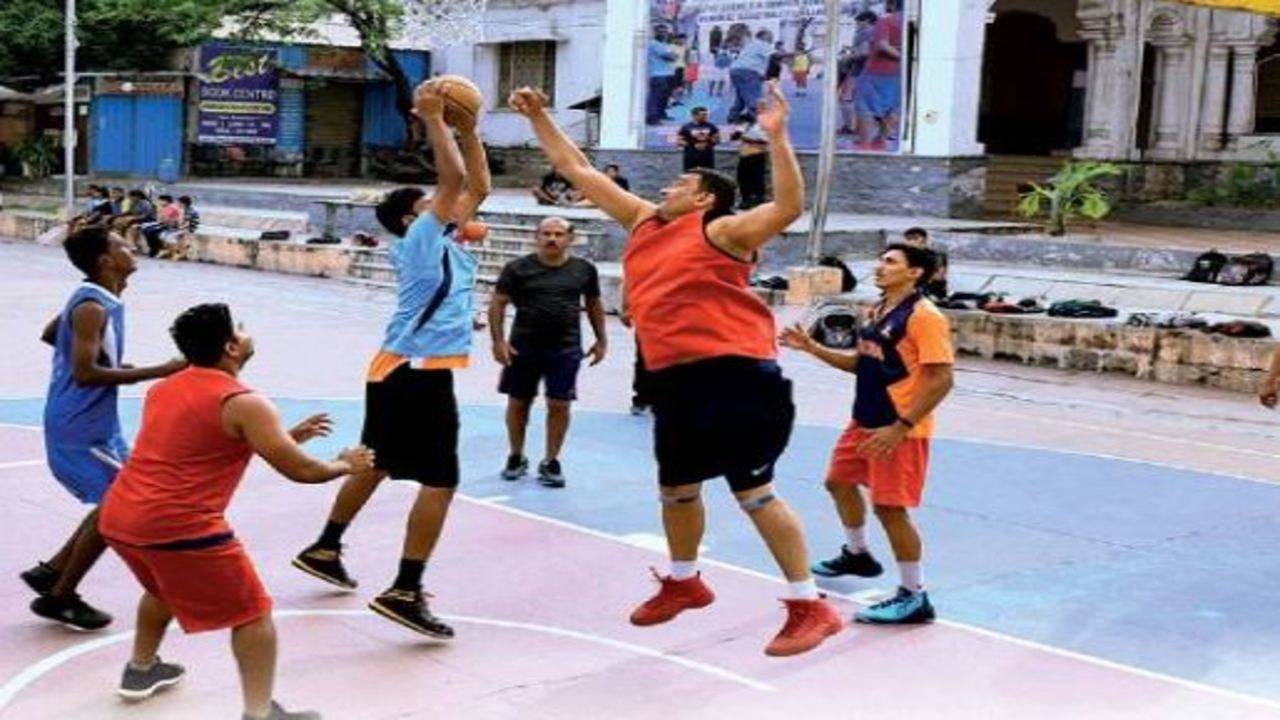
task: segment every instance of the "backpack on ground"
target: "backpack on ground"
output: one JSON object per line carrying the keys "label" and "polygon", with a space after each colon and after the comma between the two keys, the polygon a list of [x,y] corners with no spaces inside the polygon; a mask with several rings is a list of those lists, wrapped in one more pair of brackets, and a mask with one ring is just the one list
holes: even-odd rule
{"label": "backpack on ground", "polygon": [[1228,261],[1228,257],[1215,249],[1211,249],[1197,257],[1192,267],[1182,278],[1187,281],[1203,283],[1213,283],[1217,281],[1219,274]]}
{"label": "backpack on ground", "polygon": [[1251,286],[1267,284],[1270,280],[1274,269],[1273,259],[1266,253],[1252,253],[1230,258],[1218,273],[1216,280],[1218,284],[1232,286]]}
{"label": "backpack on ground", "polygon": [[1047,314],[1052,317],[1079,319],[1089,319],[1112,318],[1117,317],[1118,311],[1114,308],[1109,307],[1096,300],[1082,300],[1074,299],[1053,303],[1049,308]]}
{"label": "backpack on ground", "polygon": [[836,268],[840,270],[842,275],[841,286],[841,292],[846,293],[853,292],[857,286],[857,279],[846,263],[836,256],[827,256],[820,259],[818,263],[819,266]]}
{"label": "backpack on ground", "polygon": [[1245,320],[1234,320],[1215,324],[1205,329],[1206,332],[1219,334],[1229,337],[1258,339],[1271,337],[1272,333],[1268,326],[1260,322]]}
{"label": "backpack on ground", "polygon": [[856,346],[859,324],[859,320],[856,310],[849,306],[832,303],[820,306],[816,311],[816,316],[810,329],[810,336],[821,345],[836,349],[851,349]]}

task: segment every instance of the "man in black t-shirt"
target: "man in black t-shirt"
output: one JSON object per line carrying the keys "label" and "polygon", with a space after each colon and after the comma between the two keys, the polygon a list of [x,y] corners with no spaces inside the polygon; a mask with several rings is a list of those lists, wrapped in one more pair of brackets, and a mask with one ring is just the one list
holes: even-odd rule
{"label": "man in black t-shirt", "polygon": [[[544,383],[548,414],[545,458],[538,466],[539,481],[546,487],[564,487],[565,481],[558,457],[569,427],[571,402],[576,398],[576,378],[583,358],[580,313],[583,300],[596,341],[587,353],[593,367],[604,359],[607,347],[604,312],[597,270],[593,264],[570,253],[575,231],[571,223],[561,217],[548,217],[539,224],[536,238],[537,252],[509,262],[501,271],[489,309],[489,322],[495,360],[503,366],[499,391],[509,396],[506,419],[511,451],[502,475],[505,480],[517,480],[529,470],[523,450],[530,411],[540,383]],[[510,338],[505,333],[505,311],[508,304],[515,305],[516,313]]]}
{"label": "man in black t-shirt", "polygon": [[707,107],[695,107],[692,111],[692,121],[682,126],[679,131],[677,140],[679,145],[683,150],[683,170],[687,172],[696,168],[704,168],[715,169],[715,147],[721,140],[718,127],[710,122]]}

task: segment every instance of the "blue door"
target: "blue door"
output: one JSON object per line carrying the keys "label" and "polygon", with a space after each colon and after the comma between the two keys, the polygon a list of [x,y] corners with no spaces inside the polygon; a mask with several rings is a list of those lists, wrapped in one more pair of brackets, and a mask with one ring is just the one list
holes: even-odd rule
{"label": "blue door", "polygon": [[162,163],[168,160],[180,171],[182,162],[183,115],[181,97],[150,95],[100,95],[94,98],[92,109],[92,168],[95,173],[148,177],[158,177]]}

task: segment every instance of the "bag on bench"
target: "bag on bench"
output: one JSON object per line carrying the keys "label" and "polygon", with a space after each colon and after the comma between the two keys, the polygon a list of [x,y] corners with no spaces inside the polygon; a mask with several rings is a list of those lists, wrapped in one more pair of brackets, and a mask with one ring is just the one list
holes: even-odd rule
{"label": "bag on bench", "polygon": [[1274,264],[1270,255],[1266,253],[1253,253],[1230,258],[1217,275],[1217,284],[1232,286],[1249,286],[1264,285],[1269,282],[1273,274]]}
{"label": "bag on bench", "polygon": [[1213,283],[1217,281],[1219,274],[1228,261],[1228,257],[1215,249],[1211,249],[1197,257],[1191,269],[1184,275],[1182,279],[1193,282],[1206,283]]}

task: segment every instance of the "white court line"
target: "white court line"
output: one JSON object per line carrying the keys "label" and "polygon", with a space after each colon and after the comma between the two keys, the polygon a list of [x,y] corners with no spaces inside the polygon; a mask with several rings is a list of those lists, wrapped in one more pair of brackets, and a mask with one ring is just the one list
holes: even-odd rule
{"label": "white court line", "polygon": [[28,460],[24,461],[20,461],[0,463],[0,470],[39,466],[43,466],[46,462],[43,460]]}
{"label": "white court line", "polygon": [[43,433],[43,428],[39,426],[35,426],[16,424],[0,423],[0,429],[10,429]]}
{"label": "white court line", "polygon": [[[940,618],[936,623],[945,626],[1034,650],[1099,667],[1169,684],[1223,698],[1256,705],[1280,711],[1280,701],[1255,696],[1117,662],[1037,642],[976,626]],[[644,544],[633,544],[621,537],[572,523],[507,506],[489,503],[458,493],[458,499],[501,512],[544,523],[590,536],[642,549],[666,556],[666,552],[648,547]],[[786,584],[782,578],[717,560],[701,558],[700,563],[777,584]],[[824,590],[829,595],[862,605],[870,604],[861,594],[848,594]]]}
{"label": "white court line", "polygon": [[[777,691],[774,686],[740,675],[719,667],[645,646],[554,626],[472,616],[440,615],[442,619],[458,623],[533,632],[590,643],[668,663],[760,691]],[[76,644],[52,654],[28,666],[0,686],[0,711],[8,706],[18,694],[44,676],[76,658],[133,639],[135,631],[124,631]],[[315,609],[286,609],[273,612],[274,618],[317,617],[376,617],[371,611],[363,609]]]}

